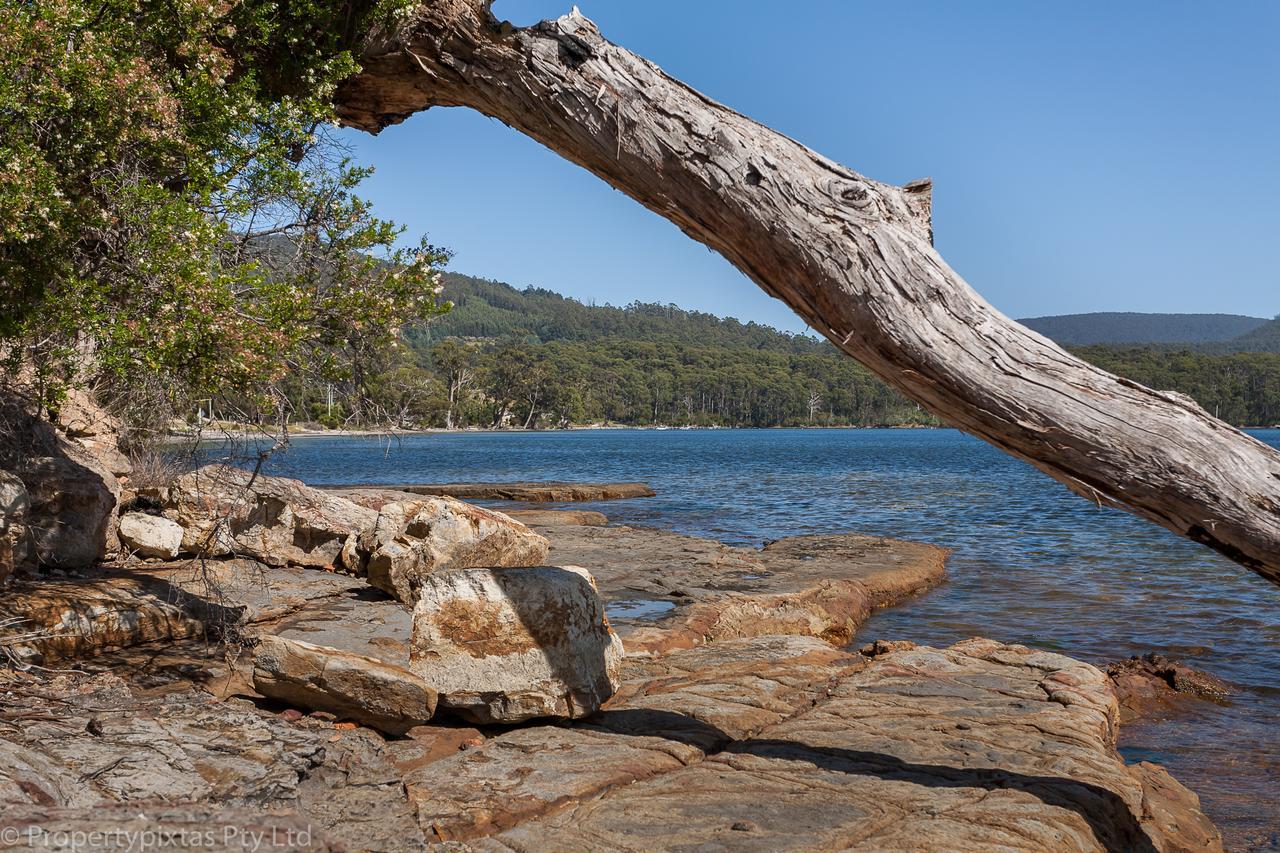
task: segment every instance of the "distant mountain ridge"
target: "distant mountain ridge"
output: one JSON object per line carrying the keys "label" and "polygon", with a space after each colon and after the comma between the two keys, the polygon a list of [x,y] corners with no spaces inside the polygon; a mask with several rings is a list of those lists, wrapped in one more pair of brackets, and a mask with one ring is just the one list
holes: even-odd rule
{"label": "distant mountain ridge", "polygon": [[[454,302],[454,309],[425,328],[412,330],[411,336],[425,343],[447,337],[495,339],[524,334],[542,341],[589,341],[607,338],[653,341],[698,346],[712,345],[802,354],[834,351],[829,343],[814,336],[784,332],[767,325],[662,304],[634,302],[626,306],[592,305],[544,288],[519,288],[500,282],[449,272],[443,274],[444,297]],[[1232,314],[1185,314],[1125,312],[1098,312],[1029,318],[1018,321],[1066,347],[1097,346],[1130,346],[1181,347],[1216,353],[1251,352],[1280,352],[1280,320]]]}
{"label": "distant mountain ridge", "polygon": [[[1230,314],[1180,314],[1125,312],[1099,312],[1093,313],[1047,316],[1023,319],[1017,321],[1065,346],[1111,345],[1182,344],[1192,345],[1233,342],[1268,326],[1278,326],[1273,334],[1280,339],[1280,323],[1263,318]],[[1265,341],[1270,338],[1264,333],[1259,340]],[[1241,340],[1246,348],[1249,341]]]}

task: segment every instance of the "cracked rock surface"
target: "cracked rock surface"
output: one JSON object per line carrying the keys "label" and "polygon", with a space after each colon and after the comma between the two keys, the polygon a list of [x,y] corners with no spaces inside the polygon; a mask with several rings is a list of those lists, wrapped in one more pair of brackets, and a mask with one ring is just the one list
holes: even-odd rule
{"label": "cracked rock surface", "polygon": [[842,651],[816,638],[772,636],[728,640],[653,658],[628,658],[621,691],[600,714],[575,724],[476,729],[443,722],[421,726],[394,740],[324,715],[275,714],[239,699],[220,701],[175,682],[166,690],[133,688],[111,674],[7,684],[0,716],[0,826],[88,825],[97,809],[135,803],[158,826],[183,826],[203,814],[213,821],[276,821],[310,828],[317,842],[370,850],[411,850],[446,843],[457,850],[638,849],[1213,850],[1222,846],[1193,794],[1153,765],[1126,766],[1113,750],[1118,710],[1110,684],[1099,670],[1063,656],[977,639],[945,649],[902,646],[871,658]]}
{"label": "cracked rock surface", "polygon": [[[1113,685],[1101,671],[1061,655],[976,638],[943,650],[877,641],[858,654],[841,647],[868,612],[934,584],[942,577],[942,549],[861,536],[798,537],[756,551],[640,528],[545,526],[555,561],[589,567],[606,602],[665,601],[672,605],[652,615],[610,618],[627,645],[616,693],[598,713],[573,721],[474,726],[442,714],[421,725],[410,713],[395,717],[395,737],[366,726],[387,724],[340,705],[317,711],[252,689],[253,634],[278,637],[285,647],[325,646],[353,656],[339,674],[345,697],[363,696],[388,665],[403,666],[412,645],[412,613],[354,577],[233,560],[207,564],[222,596],[216,607],[206,596],[210,581],[177,566],[151,566],[47,580],[41,590],[11,587],[7,604],[48,625],[75,624],[92,629],[48,640],[46,657],[79,656],[74,673],[37,675],[0,669],[0,839],[108,827],[178,833],[209,825],[233,832],[209,849],[239,849],[234,831],[276,832],[277,849],[418,850],[744,849],[771,850],[1218,850],[1222,842],[1194,795],[1156,765],[1126,765],[1114,749],[1120,714]],[[211,621],[241,628],[247,647],[212,645],[201,638]],[[299,665],[296,682],[311,689],[328,680]]]}

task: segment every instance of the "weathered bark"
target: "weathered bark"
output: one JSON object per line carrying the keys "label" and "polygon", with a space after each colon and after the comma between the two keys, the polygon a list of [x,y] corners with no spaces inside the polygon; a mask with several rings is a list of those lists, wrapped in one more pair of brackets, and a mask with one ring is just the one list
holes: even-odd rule
{"label": "weathered bark", "polygon": [[1149,389],[1093,367],[998,312],[979,297],[931,248],[930,181],[898,187],[872,181],[693,91],[651,63],[605,40],[579,12],[525,29],[497,23],[479,0],[434,0],[398,31],[372,39],[364,51],[363,72],[343,86],[338,97],[340,115],[349,125],[376,132],[432,105],[473,107],[516,128],[601,177],[718,252],[829,339],[893,386],[949,422],[1038,467],[1089,500],[1128,509],[1218,551],[1280,584],[1280,453],[1214,418],[1183,395]]}

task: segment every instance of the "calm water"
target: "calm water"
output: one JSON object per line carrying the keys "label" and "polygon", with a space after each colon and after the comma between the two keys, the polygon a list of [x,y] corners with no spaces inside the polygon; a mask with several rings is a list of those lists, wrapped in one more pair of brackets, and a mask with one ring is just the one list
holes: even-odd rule
{"label": "calm water", "polygon": [[[1162,763],[1199,793],[1233,845],[1280,850],[1280,657],[1280,589],[1207,550],[1119,511],[1096,508],[1035,470],[963,434],[949,430],[777,430],[671,431],[604,430],[575,432],[432,434],[397,439],[308,437],[269,463],[273,471],[315,484],[530,480],[643,480],[653,485],[658,497],[597,505],[612,521],[664,527],[744,546],[795,534],[853,531],[933,542],[953,549],[947,584],[919,599],[872,617],[858,641],[881,637],[944,645],[975,635],[1060,650],[1098,663],[1156,650],[1176,656],[1245,688],[1230,706],[1210,705],[1177,721],[1128,727],[1122,745],[1127,757]],[[1254,433],[1261,440],[1280,447],[1280,429]]]}

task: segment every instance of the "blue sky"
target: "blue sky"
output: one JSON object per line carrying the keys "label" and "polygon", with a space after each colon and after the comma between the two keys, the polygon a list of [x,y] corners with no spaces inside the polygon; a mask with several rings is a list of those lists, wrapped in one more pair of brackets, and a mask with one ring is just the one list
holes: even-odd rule
{"label": "blue sky", "polygon": [[[578,0],[609,39],[645,56],[693,87],[871,177],[895,183],[933,176],[935,237],[940,253],[987,299],[1012,317],[1092,311],[1226,312],[1271,317],[1280,310],[1280,2],[1061,2],[793,0]],[[358,160],[378,168],[365,190],[379,212],[455,251],[451,269],[522,285],[542,286],[594,303],[668,302],[799,331],[805,327],[784,305],[765,295],[721,258],[604,183],[501,124],[465,109],[433,109],[375,137],[344,130]],[[498,0],[494,13],[521,25],[568,11],[568,2]]]}

